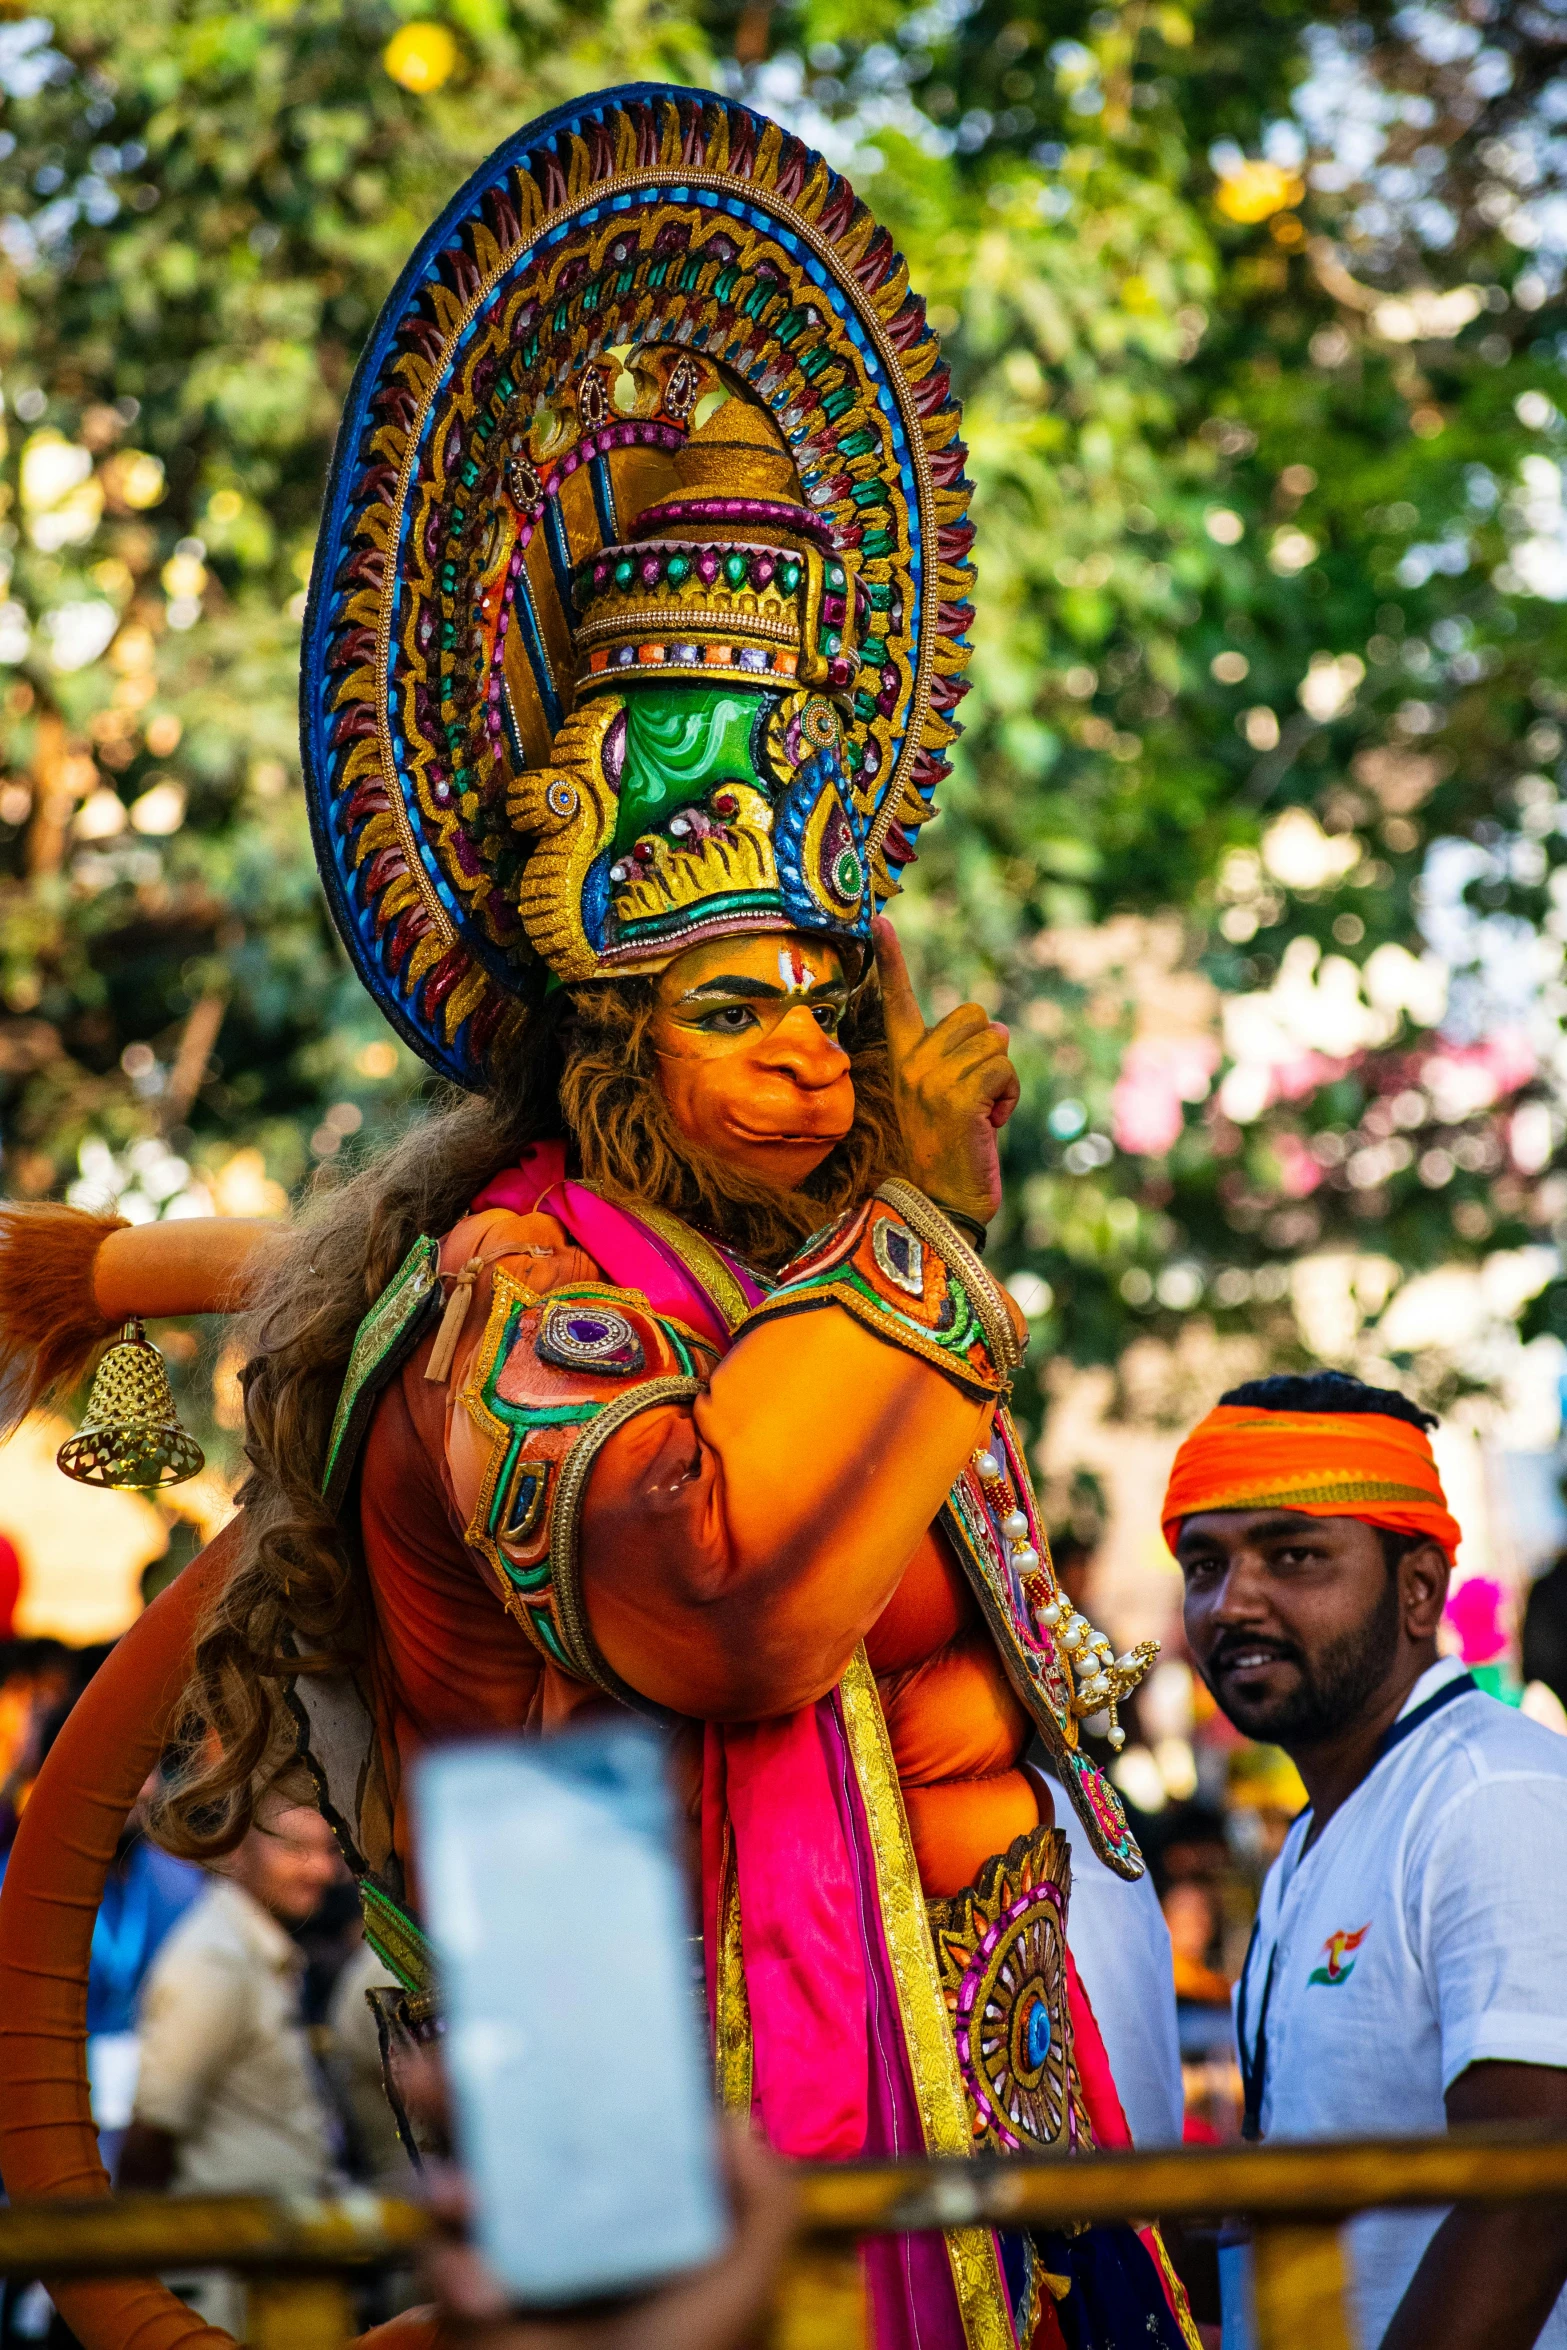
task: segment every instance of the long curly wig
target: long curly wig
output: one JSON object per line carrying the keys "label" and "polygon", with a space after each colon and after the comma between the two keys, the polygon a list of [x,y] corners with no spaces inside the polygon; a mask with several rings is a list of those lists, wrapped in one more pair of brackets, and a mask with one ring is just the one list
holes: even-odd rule
{"label": "long curly wig", "polygon": [[169,1851],[207,1861],[233,1849],[253,1824],[263,1795],[290,1786],[295,1734],[283,1699],[286,1682],[303,1671],[340,1669],[362,1652],[363,1594],[355,1532],[326,1507],[320,1488],[333,1416],[358,1325],[421,1233],[442,1236],[460,1220],[477,1193],[530,1143],[566,1135],[571,1171],[612,1197],[662,1206],[715,1236],[756,1267],[775,1271],[823,1222],[866,1197],[904,1160],[875,984],[853,998],[840,1037],[850,1054],[857,1109],[851,1129],[800,1191],[780,1192],[693,1152],[674,1130],[657,1087],[650,1031],[655,1005],[653,981],[637,980],[558,991],[541,1019],[496,1067],[484,1099],[451,1093],[383,1155],[316,1201],[249,1314],[250,1357],[244,1370],[246,1479],[241,1488],[243,1553],[199,1628],[173,1770],[151,1814],[151,1831]]}

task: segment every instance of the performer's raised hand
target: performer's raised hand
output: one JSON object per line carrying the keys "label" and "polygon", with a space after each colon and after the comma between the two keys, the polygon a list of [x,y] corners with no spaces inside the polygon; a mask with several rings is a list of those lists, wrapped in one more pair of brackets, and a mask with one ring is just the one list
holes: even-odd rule
{"label": "performer's raised hand", "polygon": [[873,925],[895,1097],[914,1182],[936,1203],[987,1225],[1001,1203],[1001,1184],[997,1137],[1018,1103],[1020,1087],[1008,1054],[1009,1031],[974,1002],[958,1006],[933,1027],[927,1027],[892,923],[882,916]]}

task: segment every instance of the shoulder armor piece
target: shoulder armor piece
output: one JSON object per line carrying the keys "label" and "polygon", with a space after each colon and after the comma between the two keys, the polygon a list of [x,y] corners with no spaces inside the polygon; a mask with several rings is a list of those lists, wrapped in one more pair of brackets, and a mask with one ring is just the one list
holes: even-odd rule
{"label": "shoulder armor piece", "polygon": [[951,1223],[912,1184],[890,1179],[862,1208],[850,1212],[815,1236],[784,1271],[777,1289],[752,1312],[751,1324],[766,1316],[840,1306],[886,1342],[920,1356],[969,1394],[983,1401],[1005,1394],[1021,1361],[1021,1351],[1005,1299],[971,1247]]}
{"label": "shoulder armor piece", "polygon": [[577,1525],[588,1474],[600,1448],[621,1425],[644,1410],[695,1398],[712,1370],[716,1350],[682,1324],[655,1314],[641,1292],[588,1283],[540,1296],[499,1268],[494,1276],[488,1321],[457,1401],[488,1442],[488,1463],[464,1538],[490,1568],[504,1604],[548,1663],[645,1711],[646,1704],[617,1680],[597,1653],[582,1608],[576,1559]]}

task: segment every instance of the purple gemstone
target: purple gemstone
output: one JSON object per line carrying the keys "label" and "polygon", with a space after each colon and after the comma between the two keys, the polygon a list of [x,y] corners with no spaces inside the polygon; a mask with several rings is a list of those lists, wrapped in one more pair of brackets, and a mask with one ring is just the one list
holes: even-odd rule
{"label": "purple gemstone", "polygon": [[611,573],[611,566],[607,561],[601,560],[595,563],[592,574],[593,586],[596,591],[601,591],[607,586]]}
{"label": "purple gemstone", "polygon": [[845,601],[841,595],[824,594],[822,601],[822,619],[828,624],[841,626],[845,617]]}
{"label": "purple gemstone", "polygon": [[776,566],[773,556],[765,553],[752,558],[750,566],[750,578],[753,586],[759,590],[765,589],[773,578]]}
{"label": "purple gemstone", "polygon": [[696,665],[700,658],[699,647],[693,643],[679,643],[671,645],[668,649],[668,658],[671,663],[677,665]]}
{"label": "purple gemstone", "polygon": [[745,671],[765,672],[769,665],[769,657],[767,651],[762,647],[742,646],[738,653],[738,666]]}
{"label": "purple gemstone", "polygon": [[719,557],[716,550],[706,547],[698,554],[696,568],[704,584],[711,586],[717,579],[719,568]]}
{"label": "purple gemstone", "polygon": [[661,564],[658,556],[651,554],[643,557],[639,566],[641,581],[646,588],[653,589],[658,585],[661,573]]}
{"label": "purple gemstone", "polygon": [[609,1335],[609,1326],[601,1320],[585,1317],[572,1317],[567,1324],[568,1332],[576,1342],[586,1346],[600,1342]]}

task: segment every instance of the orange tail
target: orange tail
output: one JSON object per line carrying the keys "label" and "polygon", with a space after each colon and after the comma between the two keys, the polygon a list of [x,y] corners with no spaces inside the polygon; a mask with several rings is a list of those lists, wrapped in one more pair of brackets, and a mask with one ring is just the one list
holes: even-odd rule
{"label": "orange tail", "polygon": [[36,1407],[69,1394],[86,1373],[112,1329],[94,1294],[94,1267],[100,1247],[110,1234],[127,1228],[121,1218],[95,1215],[57,1203],[6,1203],[0,1207],[0,1436],[4,1436]]}

